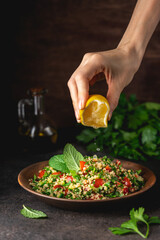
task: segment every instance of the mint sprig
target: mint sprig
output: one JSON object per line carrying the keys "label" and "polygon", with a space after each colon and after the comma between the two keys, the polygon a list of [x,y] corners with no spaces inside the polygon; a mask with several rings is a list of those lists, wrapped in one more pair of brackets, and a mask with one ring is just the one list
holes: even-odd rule
{"label": "mint sprig", "polygon": [[[149,233],[149,225],[152,224],[160,224],[160,218],[155,216],[154,217],[150,217],[146,214],[144,214],[145,209],[142,207],[141,207],[137,210],[136,210],[133,208],[130,212],[130,220],[125,222],[121,224],[121,227],[110,227],[109,229],[113,234],[118,235],[123,235],[129,233],[136,233],[140,235],[141,237],[146,238],[148,237]],[[138,225],[138,222],[141,222],[145,224],[146,226],[146,232],[144,235],[140,230],[140,229]]]}
{"label": "mint sprig", "polygon": [[67,143],[64,148],[63,153],[64,154],[56,155],[50,158],[49,162],[49,166],[53,167],[55,170],[67,173],[74,173],[79,171],[80,169],[80,161],[84,161],[84,158],[82,154],[76,150],[74,146],[71,144]]}
{"label": "mint sprig", "polygon": [[32,209],[33,208],[27,207],[24,205],[23,206],[23,210],[22,208],[21,213],[24,217],[29,218],[36,218],[34,219],[43,218],[47,218],[47,216],[44,212]]}
{"label": "mint sprig", "polygon": [[55,155],[49,159],[49,166],[54,168],[55,170],[60,171],[65,173],[69,173],[69,170],[67,166],[65,161],[64,160],[64,155],[62,154],[58,155]]}
{"label": "mint sprig", "polygon": [[79,152],[76,150],[74,146],[70,144],[66,144],[64,148],[63,154],[64,156],[64,160],[67,166],[70,171],[76,171],[76,172],[80,170],[80,161],[83,161],[84,159],[83,155]]}

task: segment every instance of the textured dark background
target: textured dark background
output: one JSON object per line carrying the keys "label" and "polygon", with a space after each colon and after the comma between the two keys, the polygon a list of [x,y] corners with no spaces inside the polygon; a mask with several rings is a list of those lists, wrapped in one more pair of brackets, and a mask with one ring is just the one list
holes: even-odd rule
{"label": "textured dark background", "polygon": [[[1,118],[5,120],[4,125],[1,125],[1,131],[5,130],[5,136],[8,138],[2,138],[2,142],[7,139],[7,148],[5,148],[5,154],[2,158],[3,170],[1,176],[4,182],[1,186],[3,192],[0,196],[1,198],[0,217],[0,233],[1,239],[41,239],[71,240],[80,239],[97,239],[101,240],[112,239],[119,239],[119,237],[112,235],[108,228],[118,226],[123,222],[129,219],[129,210],[134,207],[144,206],[149,216],[159,216],[159,161],[146,162],[145,165],[155,172],[157,179],[157,183],[149,195],[131,202],[122,207],[117,204],[117,208],[111,208],[100,212],[96,211],[91,213],[83,212],[82,213],[60,210],[44,204],[39,201],[18,186],[17,177],[18,173],[25,167],[35,162],[49,159],[50,155],[26,155],[22,154],[14,157],[10,144],[16,149],[15,139],[17,132],[17,102],[22,98],[26,97],[26,92],[28,88],[41,86],[48,88],[49,92],[46,96],[46,109],[48,113],[54,120],[58,127],[71,127],[76,123],[69,94],[67,87],[67,82],[71,74],[79,64],[83,56],[87,52],[105,50],[115,48],[122,36],[126,28],[136,3],[135,0],[44,0],[26,0],[28,1],[17,0],[13,1],[9,0],[5,1],[5,8],[1,8],[4,14],[2,23],[5,30],[1,37],[5,42],[5,46],[1,45],[5,52],[5,56],[3,60],[6,64],[5,73],[2,78],[1,83],[6,85],[1,87],[1,94],[3,98],[0,105],[5,107],[5,111],[1,110]],[[127,95],[135,93],[140,101],[155,101],[160,102],[160,95],[159,91],[160,87],[159,73],[160,63],[160,23],[155,31],[149,44],[140,68],[135,76],[134,80],[125,90]],[[42,210],[48,214],[49,218],[41,221],[24,218],[20,213],[23,204],[38,210]],[[106,82],[102,82],[97,84],[92,88],[92,92],[99,93],[105,95],[107,90]],[[150,239],[158,239],[159,233],[159,226],[151,226]],[[128,235],[121,238],[124,239],[139,239],[139,235]],[[68,135],[63,131],[63,135],[68,139]],[[60,151],[55,153],[62,153],[62,147]]]}
{"label": "textured dark background", "polygon": [[[99,51],[115,48],[120,40],[126,28],[132,14],[136,1],[132,0],[128,1],[124,0],[119,1],[115,0],[45,0],[32,1],[34,0],[20,1],[16,0],[8,5],[6,10],[7,34],[6,42],[7,70],[4,79],[8,86],[7,96],[9,109],[8,114],[9,119],[12,119],[11,124],[12,132],[16,131],[17,125],[17,103],[19,99],[26,97],[26,90],[32,87],[46,87],[49,91],[46,97],[46,109],[49,114],[56,123],[58,127],[71,126],[76,122],[75,120],[67,84],[68,79],[79,64],[83,56],[86,52]],[[134,92],[140,101],[155,101],[160,102],[160,96],[159,92],[160,86],[159,72],[160,62],[160,25],[158,25],[147,48],[142,64],[133,81],[124,91],[128,95]],[[106,82],[102,82],[95,85],[91,91],[97,93],[105,95],[107,90]]]}

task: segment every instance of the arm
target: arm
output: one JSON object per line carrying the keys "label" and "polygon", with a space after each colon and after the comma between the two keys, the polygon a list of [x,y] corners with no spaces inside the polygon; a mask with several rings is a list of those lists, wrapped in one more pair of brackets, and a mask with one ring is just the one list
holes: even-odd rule
{"label": "arm", "polygon": [[160,1],[158,0],[139,0],[137,3],[133,13],[132,17],[126,30],[118,46],[118,48],[128,47],[130,51],[134,51],[138,58],[139,58],[139,65],[141,61],[145,52],[147,45],[156,27],[160,19]]}
{"label": "arm", "polygon": [[141,63],[145,50],[150,39],[160,19],[160,0],[138,0],[132,16],[128,26],[117,48],[112,50],[108,51],[93,53],[89,53],[85,54],[80,65],[79,66],[68,81],[68,85],[70,92],[72,101],[74,108],[77,121],[80,122],[79,109],[83,109],[88,98],[89,94],[89,87],[97,81],[101,79],[101,75],[105,76],[108,87],[107,97],[110,105],[110,111],[109,118],[111,118],[112,113],[116,107],[118,103],[119,97],[124,88],[131,82],[133,78]]}

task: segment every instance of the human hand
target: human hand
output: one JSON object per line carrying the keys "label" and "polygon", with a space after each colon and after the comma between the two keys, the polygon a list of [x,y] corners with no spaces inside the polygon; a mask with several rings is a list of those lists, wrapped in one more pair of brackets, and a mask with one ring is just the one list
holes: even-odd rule
{"label": "human hand", "polygon": [[110,109],[109,118],[110,119],[114,110],[118,104],[119,98],[122,91],[132,80],[134,75],[137,70],[139,66],[138,61],[136,61],[134,52],[121,47],[113,50],[107,51],[102,52],[90,53],[85,54],[80,65],[79,66],[68,81],[68,85],[74,109],[77,122],[80,122],[79,110],[84,108],[87,100],[89,96],[89,87],[93,85],[97,81],[101,80],[105,78],[108,85],[108,90],[106,96],[110,105]]}

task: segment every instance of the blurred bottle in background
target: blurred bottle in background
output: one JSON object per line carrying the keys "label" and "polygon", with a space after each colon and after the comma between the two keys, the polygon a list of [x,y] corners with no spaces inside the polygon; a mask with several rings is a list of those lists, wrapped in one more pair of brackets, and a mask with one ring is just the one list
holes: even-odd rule
{"label": "blurred bottle in background", "polygon": [[45,113],[44,102],[44,96],[47,92],[47,90],[43,88],[32,88],[26,92],[29,94],[29,98],[25,98],[20,100],[18,103],[18,117],[19,123],[18,132],[22,142],[21,142],[23,146],[22,146],[24,151],[36,152],[39,153],[52,151],[56,148],[55,147],[57,140],[57,132],[54,121],[49,118],[49,116]]}

